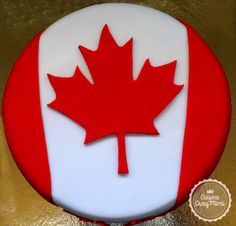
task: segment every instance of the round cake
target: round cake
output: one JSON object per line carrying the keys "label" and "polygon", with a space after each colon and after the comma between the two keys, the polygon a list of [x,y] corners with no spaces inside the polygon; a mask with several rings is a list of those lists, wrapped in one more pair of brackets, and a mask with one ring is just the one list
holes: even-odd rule
{"label": "round cake", "polygon": [[47,200],[82,219],[87,219],[93,222],[134,224],[163,214],[176,208],[187,200],[192,187],[201,180],[209,177],[216,166],[223,152],[229,131],[231,111],[230,92],[225,74],[217,59],[198,34],[188,25],[160,11],[138,5],[116,3],[94,5],[77,11],[57,21],[42,32],[38,33],[21,54],[13,68],[6,87],[3,102],[3,116],[6,135],[11,152],[21,172],[34,188]]}

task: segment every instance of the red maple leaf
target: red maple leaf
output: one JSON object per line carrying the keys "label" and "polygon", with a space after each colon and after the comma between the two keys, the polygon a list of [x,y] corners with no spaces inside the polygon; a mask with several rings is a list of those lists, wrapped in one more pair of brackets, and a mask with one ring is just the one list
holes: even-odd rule
{"label": "red maple leaf", "polygon": [[181,90],[183,86],[174,84],[174,77],[176,65],[176,61],[161,66],[155,67],[151,65],[149,59],[146,60],[137,79],[133,80],[132,38],[122,46],[118,46],[111,34],[107,25],[105,25],[102,31],[98,47],[95,51],[79,46],[79,48],[86,62],[93,79],[93,84],[87,80],[77,66],[72,77],[58,77],[48,74],[48,78],[56,93],[56,99],[51,103],[48,106],[62,113],[84,127],[87,133],[84,144],[109,135],[116,135],[118,140],[118,173],[123,174],[128,173],[125,144],[125,135],[128,133],[134,133],[154,135],[159,134],[154,125],[154,120]]}

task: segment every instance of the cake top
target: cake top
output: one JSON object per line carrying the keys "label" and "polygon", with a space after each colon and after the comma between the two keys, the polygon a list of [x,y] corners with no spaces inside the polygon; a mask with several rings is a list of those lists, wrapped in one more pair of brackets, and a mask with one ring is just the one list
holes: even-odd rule
{"label": "cake top", "polygon": [[192,187],[200,180],[209,176],[214,169],[223,151],[229,130],[231,105],[228,84],[222,68],[214,55],[195,31],[189,26],[157,10],[132,4],[116,4],[95,5],[77,11],[57,21],[44,31],[38,34],[22,53],[13,69],[5,91],[3,109],[6,134],[11,151],[19,167],[24,175],[38,192],[51,202],[80,217],[102,222],[131,222],[145,218],[157,216],[177,207],[186,200]]}

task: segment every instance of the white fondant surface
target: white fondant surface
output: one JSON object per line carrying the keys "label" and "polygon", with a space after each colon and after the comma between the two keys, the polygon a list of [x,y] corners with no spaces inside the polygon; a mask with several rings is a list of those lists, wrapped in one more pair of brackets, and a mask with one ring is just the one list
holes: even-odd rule
{"label": "white fondant surface", "polygon": [[[41,36],[39,54],[39,70],[41,106],[46,138],[52,185],[52,195],[54,202],[77,215],[89,218],[112,222],[125,222],[130,220],[159,214],[173,207],[176,200],[178,188],[184,131],[185,127],[188,73],[188,49],[186,29],[182,24],[173,18],[159,11],[141,6],[129,4],[120,4],[103,4],[91,6],[75,12],[61,19],[49,27]],[[77,47],[81,45],[96,50],[102,28],[106,23],[119,45],[134,37],[133,60],[134,79],[137,77],[146,58],[150,58],[152,64],[156,66],[177,60],[177,67],[175,75],[175,83],[184,84],[184,88],[179,94],[154,122],[160,133],[160,136],[134,135],[126,136],[127,156],[130,173],[126,176],[117,175],[117,142],[115,137],[106,137],[88,145],[84,145],[85,131],[82,127],[63,115],[49,108],[47,104],[55,99],[55,93],[47,78],[47,73],[59,76],[72,76],[77,64],[90,81],[93,81],[83,58]]]}

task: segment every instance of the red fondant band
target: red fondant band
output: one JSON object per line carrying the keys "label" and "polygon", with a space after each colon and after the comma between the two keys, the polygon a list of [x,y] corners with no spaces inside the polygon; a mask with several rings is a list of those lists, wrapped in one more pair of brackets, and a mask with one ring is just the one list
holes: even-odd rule
{"label": "red fondant band", "polygon": [[190,191],[196,183],[203,179],[208,178],[215,168],[224,150],[227,139],[230,126],[231,112],[230,92],[226,77],[220,64],[212,52],[207,46],[200,36],[188,25],[184,24],[187,30],[188,35],[189,55],[189,80],[186,123],[182,157],[181,172],[177,200],[177,206],[179,205],[188,199]]}
{"label": "red fondant band", "polygon": [[38,64],[38,50],[41,33],[39,33],[23,52],[21,56],[18,59],[12,71],[6,87],[3,103],[3,117],[6,135],[9,146],[13,156],[23,174],[35,189],[45,198],[51,202],[51,184],[48,159],[43,126],[41,113],[39,91]]}

